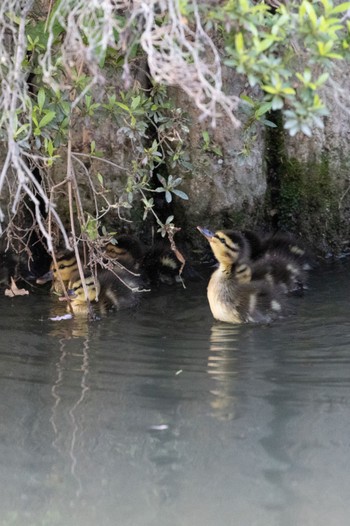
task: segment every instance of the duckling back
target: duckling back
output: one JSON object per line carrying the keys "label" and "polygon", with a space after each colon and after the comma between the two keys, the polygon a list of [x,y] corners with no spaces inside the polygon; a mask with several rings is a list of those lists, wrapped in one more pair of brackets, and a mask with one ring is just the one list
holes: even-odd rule
{"label": "duckling back", "polygon": [[139,270],[144,256],[144,248],[140,241],[136,237],[124,234],[117,237],[111,242],[108,243],[105,248],[105,252],[107,257],[119,262],[126,268],[130,270]]}
{"label": "duckling back", "polygon": [[146,251],[143,261],[143,267],[152,286],[157,286],[161,284],[172,285],[182,281],[182,278],[190,280],[198,279],[199,275],[187,260],[185,256],[186,250],[182,242],[177,248],[177,253],[173,250],[169,241],[165,239],[158,239],[155,244]]}
{"label": "duckling back", "polygon": [[150,283],[144,263],[145,249],[142,243],[137,238],[125,234],[117,237],[113,243],[111,242],[106,245],[105,250],[105,259],[113,264],[113,270],[124,284],[133,289],[138,290],[145,290],[149,288]]}
{"label": "duckling back", "polygon": [[100,291],[98,299],[99,306],[103,306],[104,312],[113,309],[119,310],[123,309],[136,307],[140,301],[142,292],[133,289],[123,283],[114,272],[107,270],[103,270],[98,273],[98,279],[100,286]]}
{"label": "duckling back", "polygon": [[252,260],[257,260],[262,258],[267,254],[276,257],[285,257],[299,265],[304,270],[309,270],[312,265],[312,259],[310,253],[305,247],[302,242],[293,235],[285,232],[279,232],[267,235],[261,235],[249,230],[246,230],[242,232],[250,247],[250,256]]}
{"label": "duckling back", "polygon": [[246,260],[238,261],[233,270],[236,280],[241,283],[246,283],[252,281],[265,281],[273,285],[281,286],[285,293],[289,293],[293,292],[301,293],[306,286],[307,278],[307,273],[298,262],[282,253],[267,253],[262,257],[254,261],[248,261]]}

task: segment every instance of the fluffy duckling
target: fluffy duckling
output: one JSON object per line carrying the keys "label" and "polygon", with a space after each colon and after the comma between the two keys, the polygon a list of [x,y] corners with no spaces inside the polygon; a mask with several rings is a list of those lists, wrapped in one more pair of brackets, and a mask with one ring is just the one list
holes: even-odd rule
{"label": "fluffy duckling", "polygon": [[113,265],[113,269],[124,282],[129,286],[133,288],[138,288],[144,290],[148,288],[150,284],[150,281],[143,263],[145,253],[145,249],[141,243],[137,238],[125,234],[117,237],[114,242],[109,242],[105,247],[105,256],[108,261],[117,262],[121,265]]}
{"label": "fluffy duckling", "polygon": [[136,271],[140,270],[145,251],[144,247],[138,239],[132,236],[125,234],[119,236],[112,242],[106,243],[105,252],[107,257],[117,261],[122,265],[129,270]]}
{"label": "fluffy duckling", "polygon": [[[106,248],[106,255],[108,260],[117,261],[120,265],[113,265],[113,271],[127,287],[144,290],[148,285],[140,275],[138,269],[139,267],[138,260],[141,248],[139,248],[136,242],[120,236],[120,243],[116,245],[109,243]],[[66,289],[67,289],[72,274],[78,270],[77,260],[74,251],[63,250],[56,253],[57,268],[53,261],[48,272],[36,280],[36,284],[43,284],[49,281],[52,281],[51,291],[61,296],[63,295],[62,281]]]}
{"label": "fluffy duckling", "polygon": [[207,294],[211,312],[216,320],[232,323],[257,322],[266,322],[270,321],[281,313],[282,307],[279,288],[263,280],[252,281],[246,278],[246,281],[237,279],[235,272],[235,267],[241,254],[246,256],[249,252],[249,247],[242,236],[232,231],[220,231],[213,233],[203,227],[196,227],[206,237],[220,266],[215,270],[210,279]]}
{"label": "fluffy duckling", "polygon": [[279,285],[285,293],[301,293],[305,287],[306,279],[306,273],[298,262],[282,254],[268,254],[263,257],[255,261],[239,260],[233,268],[233,272],[238,282],[242,283],[246,283],[257,280],[263,280],[268,282],[272,285]]}
{"label": "fluffy duckling", "polygon": [[71,275],[73,272],[77,271],[78,267],[76,257],[74,251],[62,250],[64,251],[59,251],[56,255],[57,268],[53,261],[48,272],[42,276],[36,279],[36,284],[44,284],[48,282],[48,281],[52,281],[51,291],[59,295],[63,295],[63,290],[61,280],[66,288],[67,288]]}
{"label": "fluffy duckling", "polygon": [[311,267],[311,259],[310,255],[301,242],[289,233],[280,232],[268,235],[262,235],[250,230],[246,230],[242,232],[242,234],[248,243],[250,251],[250,256],[252,260],[257,260],[269,255],[277,258],[282,257],[287,258],[291,261],[293,261],[304,270],[309,270]]}
{"label": "fluffy duckling", "polygon": [[171,285],[182,282],[184,280],[191,280],[200,279],[199,275],[196,271],[186,259],[184,255],[185,251],[182,243],[178,245],[175,252],[172,248],[169,240],[163,238],[157,240],[153,246],[149,248],[145,254],[143,261],[143,267],[149,278],[151,284],[157,286],[162,284]]}
{"label": "fluffy duckling", "polygon": [[179,281],[180,281],[179,274],[182,264],[171,249],[170,243],[164,239],[156,241],[154,245],[147,250],[143,262],[144,268],[152,285],[166,284],[171,285]]}
{"label": "fluffy duckling", "polygon": [[[139,297],[138,293],[133,292],[120,281],[113,271],[102,270],[95,276],[87,270],[84,276],[88,299],[94,311],[104,314],[113,309],[119,310],[136,306],[139,301]],[[69,282],[67,291],[74,314],[87,314],[89,311],[88,303],[86,299],[83,282],[77,270],[71,276]]]}

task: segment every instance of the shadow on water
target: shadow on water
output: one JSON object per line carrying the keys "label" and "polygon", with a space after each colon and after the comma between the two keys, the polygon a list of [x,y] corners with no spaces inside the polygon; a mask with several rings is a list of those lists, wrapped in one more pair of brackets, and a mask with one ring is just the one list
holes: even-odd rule
{"label": "shadow on water", "polygon": [[347,526],[350,509],[347,492],[350,480],[348,455],[350,423],[347,413],[350,399],[350,321],[348,313],[349,264],[338,264],[316,271],[305,297],[291,300],[293,314],[270,325],[231,326],[213,321],[207,304],[204,284],[190,284],[187,289],[168,289],[147,295],[138,311],[116,313],[93,323],[81,319],[54,321],[49,319],[64,311],[55,299],[43,295],[0,300],[0,390],[2,413],[0,428],[1,468],[1,525],[113,526],[185,526],[200,525],[313,526]]}

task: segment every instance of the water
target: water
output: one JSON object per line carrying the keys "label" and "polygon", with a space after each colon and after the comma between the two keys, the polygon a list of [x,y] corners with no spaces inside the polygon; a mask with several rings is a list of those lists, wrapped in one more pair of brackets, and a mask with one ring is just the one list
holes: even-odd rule
{"label": "water", "polygon": [[292,299],[292,315],[269,326],[232,326],[213,322],[206,300],[205,283],[190,284],[187,289],[167,289],[148,296],[138,311],[116,313],[90,325],[81,320],[52,321],[48,318],[63,309],[57,300],[46,295],[0,299],[0,397],[1,401],[0,442],[1,526],[155,526],[296,526],[348,526],[350,510],[349,492],[350,482],[350,372],[349,263],[340,263],[314,272],[306,297]]}

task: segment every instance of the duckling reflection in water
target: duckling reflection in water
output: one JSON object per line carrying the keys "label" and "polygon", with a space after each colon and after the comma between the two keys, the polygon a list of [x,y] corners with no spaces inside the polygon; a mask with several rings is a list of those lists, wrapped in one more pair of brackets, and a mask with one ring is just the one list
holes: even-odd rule
{"label": "duckling reflection in water", "polygon": [[216,323],[211,327],[210,342],[210,352],[208,356],[208,363],[207,372],[212,378],[214,385],[210,392],[212,396],[210,401],[210,405],[213,411],[212,415],[220,420],[230,420],[234,418],[235,414],[235,404],[236,400],[235,393],[235,379],[237,375],[237,370],[238,354],[239,348],[237,344],[241,334],[239,326],[225,323]]}
{"label": "duckling reflection in water", "polygon": [[[85,286],[78,272],[72,274],[69,282],[67,291],[74,314],[89,314],[89,303],[94,313],[105,314],[113,309],[117,310],[135,307],[139,302],[140,296],[121,283],[120,279],[111,271],[106,270],[98,272],[97,277],[87,271],[84,276]],[[87,295],[86,299],[85,290]]]}
{"label": "duckling reflection in water", "polygon": [[268,322],[275,318],[282,313],[281,288],[264,280],[246,281],[237,279],[235,272],[235,267],[240,257],[249,255],[249,245],[240,234],[232,231],[220,231],[213,233],[203,227],[196,227],[206,237],[219,264],[218,269],[214,271],[209,282],[207,294],[211,312],[216,320],[232,323],[257,322]]}

